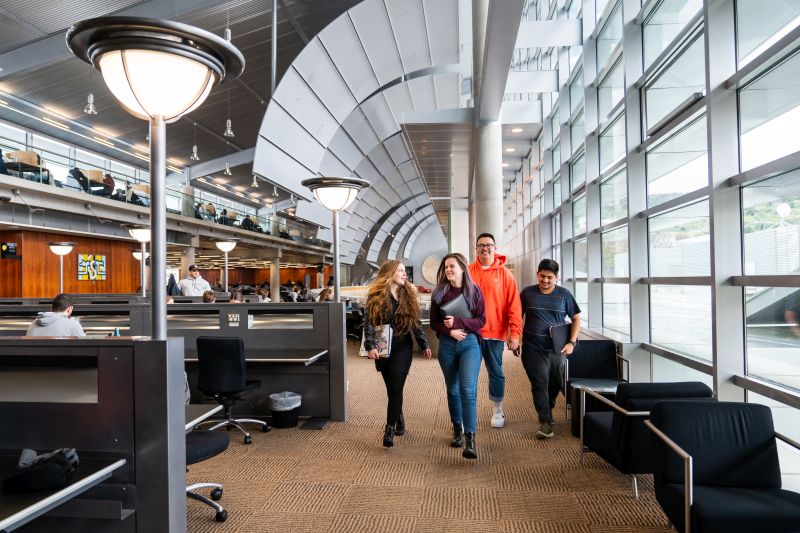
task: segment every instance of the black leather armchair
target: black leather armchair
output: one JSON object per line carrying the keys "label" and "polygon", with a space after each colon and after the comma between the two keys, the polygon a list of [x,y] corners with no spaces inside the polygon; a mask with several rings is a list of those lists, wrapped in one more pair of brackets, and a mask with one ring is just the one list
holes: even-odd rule
{"label": "black leather armchair", "polygon": [[201,424],[214,424],[208,429],[213,430],[222,427],[239,429],[244,435],[244,444],[252,443],[252,437],[241,424],[246,423],[260,424],[262,432],[271,430],[266,422],[254,419],[232,418],[231,409],[236,401],[243,400],[246,394],[261,387],[261,380],[246,380],[246,364],[244,343],[240,337],[216,337],[200,336],[196,342],[198,357],[198,376],[197,387],[199,391],[223,405],[225,417],[220,421],[212,420]]}
{"label": "black leather armchair", "polygon": [[[226,433],[201,430],[195,430],[186,435],[186,466],[209,459],[225,451],[229,444],[229,435]],[[215,518],[217,522],[225,522],[228,517],[228,513],[217,501],[221,499],[223,492],[222,484],[210,482],[200,482],[186,486],[186,497],[206,504],[216,511]],[[211,487],[210,498],[194,491]]]}
{"label": "black leather armchair", "polygon": [[[651,409],[656,402],[677,399],[701,399],[712,400],[712,390],[705,384],[698,382],[678,382],[674,383],[619,383],[613,402],[588,388],[580,388],[581,423],[580,427],[581,449],[581,463],[586,449],[596,453],[621,472],[631,476],[634,494],[638,500],[638,485],[636,474],[652,473],[652,459],[650,441],[650,433],[644,425],[644,420],[649,417]],[[609,411],[586,412],[586,397],[591,397],[611,410]]]}
{"label": "black leather armchair", "polygon": [[757,532],[786,533],[800,531],[800,494],[782,489],[776,438],[770,409],[762,405],[745,403],[670,401],[653,406],[650,420],[644,423],[652,430],[655,495],[658,502],[675,528],[681,533],[748,533]]}
{"label": "black leather armchair", "polygon": [[[623,367],[625,367],[625,376],[630,377],[629,361],[617,354],[616,342],[609,340],[581,340],[575,348],[572,354],[566,358],[564,373],[563,393],[565,397],[566,411],[567,416],[571,416],[571,431],[575,438],[579,436],[580,413],[579,408],[580,395],[578,391],[584,387],[592,388],[596,391],[612,396],[618,384],[627,381],[623,376]],[[594,401],[594,398],[589,398],[589,411],[600,410],[608,410],[605,406]]]}

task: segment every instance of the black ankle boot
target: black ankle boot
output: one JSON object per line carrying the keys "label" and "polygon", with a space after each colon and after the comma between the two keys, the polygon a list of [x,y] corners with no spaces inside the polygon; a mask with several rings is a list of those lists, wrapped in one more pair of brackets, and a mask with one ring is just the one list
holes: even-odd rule
{"label": "black ankle boot", "polygon": [[383,438],[383,447],[392,447],[393,445],[394,428],[390,425],[387,424],[385,427],[385,430]]}
{"label": "black ankle boot", "polygon": [[404,435],[406,430],[404,418],[402,414],[401,414],[397,421],[395,425],[394,431],[394,435],[399,436],[400,436]]}
{"label": "black ankle boot", "polygon": [[465,438],[466,444],[462,454],[463,457],[469,459],[477,459],[477,453],[475,447],[475,433],[465,433]]}
{"label": "black ankle boot", "polygon": [[457,448],[464,446],[464,435],[463,428],[462,424],[453,424],[453,438],[450,445]]}

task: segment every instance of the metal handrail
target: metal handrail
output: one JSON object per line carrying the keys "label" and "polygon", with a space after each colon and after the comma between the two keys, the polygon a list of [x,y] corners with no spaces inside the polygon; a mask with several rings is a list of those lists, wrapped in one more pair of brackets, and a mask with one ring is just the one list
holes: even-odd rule
{"label": "metal handrail", "polygon": [[684,466],[684,533],[691,533],[691,507],[693,503],[693,458],[687,452],[660,430],[649,420],[645,420],[644,423],[650,430],[666,444],[683,460]]}

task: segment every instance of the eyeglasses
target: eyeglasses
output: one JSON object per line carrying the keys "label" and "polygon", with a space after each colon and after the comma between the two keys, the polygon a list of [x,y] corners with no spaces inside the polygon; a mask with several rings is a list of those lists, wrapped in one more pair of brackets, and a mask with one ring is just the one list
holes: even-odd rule
{"label": "eyeglasses", "polygon": [[491,243],[480,243],[475,246],[479,249],[489,249],[495,247],[495,244]]}

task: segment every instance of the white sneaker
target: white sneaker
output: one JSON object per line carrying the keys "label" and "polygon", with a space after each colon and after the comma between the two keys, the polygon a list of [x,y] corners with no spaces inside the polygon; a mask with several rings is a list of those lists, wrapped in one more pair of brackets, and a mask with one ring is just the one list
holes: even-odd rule
{"label": "white sneaker", "polygon": [[502,408],[493,408],[493,414],[491,420],[491,428],[500,428],[504,427],[505,419],[504,412]]}

